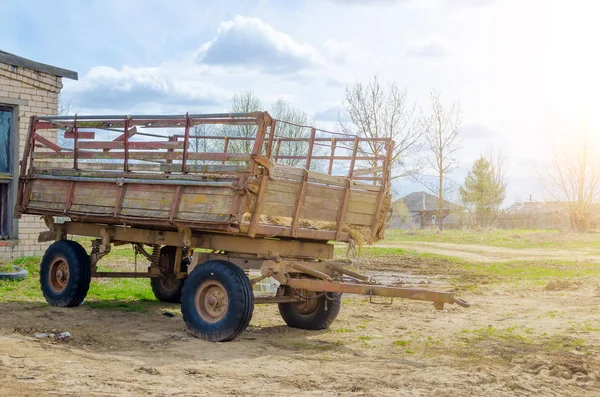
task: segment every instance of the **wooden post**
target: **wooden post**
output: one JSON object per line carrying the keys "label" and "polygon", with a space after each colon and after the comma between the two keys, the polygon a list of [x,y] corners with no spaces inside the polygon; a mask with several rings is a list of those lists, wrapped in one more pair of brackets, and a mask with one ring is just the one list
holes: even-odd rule
{"label": "wooden post", "polygon": [[360,138],[356,137],[354,141],[353,154],[352,156],[347,180],[342,205],[338,213],[337,221],[336,240],[340,240],[343,227],[344,220],[346,214],[351,191],[351,180],[353,176],[355,163],[359,144]]}
{"label": "wooden post", "polygon": [[331,140],[331,150],[329,167],[328,174],[331,175],[332,175],[333,166],[336,147],[336,140],[337,139],[333,138]]}
{"label": "wooden post", "polygon": [[[228,150],[229,141],[229,137],[225,136],[224,139],[224,153],[227,154]],[[222,163],[223,166],[226,162],[226,160],[223,160]]]}
{"label": "wooden post", "polygon": [[188,149],[189,145],[190,126],[190,122],[189,113],[186,113],[185,129],[184,136],[184,143],[182,161],[182,173],[186,174],[188,173],[187,166]]}
{"label": "wooden post", "polygon": [[270,160],[272,157],[272,150],[273,142],[276,131],[276,126],[277,122],[274,118],[271,123],[269,137],[269,139],[267,143],[266,151],[266,155]]}
{"label": "wooden post", "polygon": [[124,172],[129,172],[129,166],[128,162],[129,156],[129,117],[126,117],[124,123]]}
{"label": "wooden post", "polygon": [[79,149],[78,145],[77,118],[77,114],[75,114],[74,119],[73,127],[74,137],[74,151],[73,155],[74,163],[74,170],[78,170],[78,157]]}
{"label": "wooden post", "polygon": [[316,135],[316,129],[312,127],[311,132],[311,136],[309,144],[309,147],[307,155],[307,159],[305,169],[310,172],[310,163],[311,163],[314,146],[315,139]]}
{"label": "wooden post", "polygon": [[308,179],[310,168],[316,133],[316,128],[311,128],[311,134],[305,167],[302,185],[301,190],[295,204],[294,212],[292,218],[292,237],[296,237],[297,233],[298,226],[307,189]]}
{"label": "wooden post", "polygon": [[173,223],[175,217],[178,211],[181,199],[183,189],[183,185],[178,185],[176,189],[175,196],[170,210],[169,219],[170,222]]}
{"label": "wooden post", "polygon": [[279,156],[281,141],[278,137],[277,142],[275,155],[273,161],[276,162]]}
{"label": "wooden post", "polygon": [[248,230],[248,237],[255,237],[256,231],[260,218],[263,206],[263,198],[266,187],[268,176],[265,169],[263,169],[264,173],[263,173],[257,197],[252,214],[251,221]]}

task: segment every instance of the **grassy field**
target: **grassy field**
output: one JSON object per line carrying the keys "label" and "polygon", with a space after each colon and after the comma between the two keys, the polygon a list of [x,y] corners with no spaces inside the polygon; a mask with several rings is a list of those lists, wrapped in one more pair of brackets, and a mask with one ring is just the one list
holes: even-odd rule
{"label": "grassy field", "polygon": [[600,234],[594,233],[583,234],[554,230],[514,230],[494,229],[484,231],[462,230],[447,230],[442,233],[437,233],[426,230],[407,231],[399,230],[390,230],[386,232],[386,238],[380,243],[385,244],[404,242],[423,242],[484,245],[498,247],[526,249],[533,248],[575,249],[582,248],[600,250]]}

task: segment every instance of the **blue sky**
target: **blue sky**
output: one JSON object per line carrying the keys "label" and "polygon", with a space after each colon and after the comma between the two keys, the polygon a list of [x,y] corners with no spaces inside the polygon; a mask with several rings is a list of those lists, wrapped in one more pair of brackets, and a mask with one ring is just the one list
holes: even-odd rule
{"label": "blue sky", "polygon": [[[552,146],[561,145],[582,129],[599,136],[594,113],[598,103],[600,61],[595,49],[600,32],[595,20],[600,10],[595,2],[578,1],[506,0],[418,0],[238,1],[7,1],[3,1],[0,49],[38,61],[78,71],[80,81],[65,81],[64,99],[71,101],[71,109],[80,113],[152,113],[225,111],[233,93],[252,88],[267,105],[280,96],[309,113],[321,127],[333,128],[346,85],[378,74],[383,82],[396,81],[420,107],[426,107],[429,89],[438,89],[448,102],[459,98],[463,109],[463,148],[460,153],[461,166],[452,177],[459,184],[476,156],[491,145],[508,153],[508,203],[533,196],[539,200],[548,196],[538,181],[538,173],[547,166]],[[403,193],[421,189],[410,182],[401,182],[397,187]]]}

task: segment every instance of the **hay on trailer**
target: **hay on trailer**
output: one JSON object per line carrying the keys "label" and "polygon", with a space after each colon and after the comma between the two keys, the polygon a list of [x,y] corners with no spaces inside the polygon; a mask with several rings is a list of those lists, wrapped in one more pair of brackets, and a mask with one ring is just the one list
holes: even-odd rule
{"label": "hay on trailer", "polygon": [[[342,231],[348,233],[351,239],[351,244],[354,244],[358,247],[359,255],[364,244],[371,244],[371,228],[363,225],[343,224]],[[299,226],[303,228],[319,230],[337,230],[337,223],[333,222],[317,221],[305,219],[299,219]],[[258,223],[281,226],[291,227],[292,221],[292,217],[283,217],[267,215],[261,215]],[[248,212],[245,212],[241,221],[246,223],[250,222],[252,214]]]}

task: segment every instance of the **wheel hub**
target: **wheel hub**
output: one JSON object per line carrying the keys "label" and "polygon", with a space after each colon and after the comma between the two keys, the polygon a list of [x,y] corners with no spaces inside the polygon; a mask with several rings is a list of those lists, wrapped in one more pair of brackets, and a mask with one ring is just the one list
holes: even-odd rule
{"label": "wheel hub", "polygon": [[228,296],[225,287],[219,282],[215,280],[207,280],[200,285],[196,292],[195,300],[197,312],[204,321],[211,323],[217,322],[223,318],[227,312],[228,304]]}
{"label": "wheel hub", "polygon": [[299,290],[298,292],[300,295],[310,299],[304,299],[296,303],[293,303],[293,306],[296,312],[302,315],[309,315],[315,312],[318,307],[319,303],[319,299],[315,297],[318,295],[315,291]]}
{"label": "wheel hub", "polygon": [[51,288],[54,292],[59,293],[63,292],[67,286],[69,279],[69,271],[68,266],[66,262],[63,258],[57,258],[50,264],[49,279],[49,284]]}

